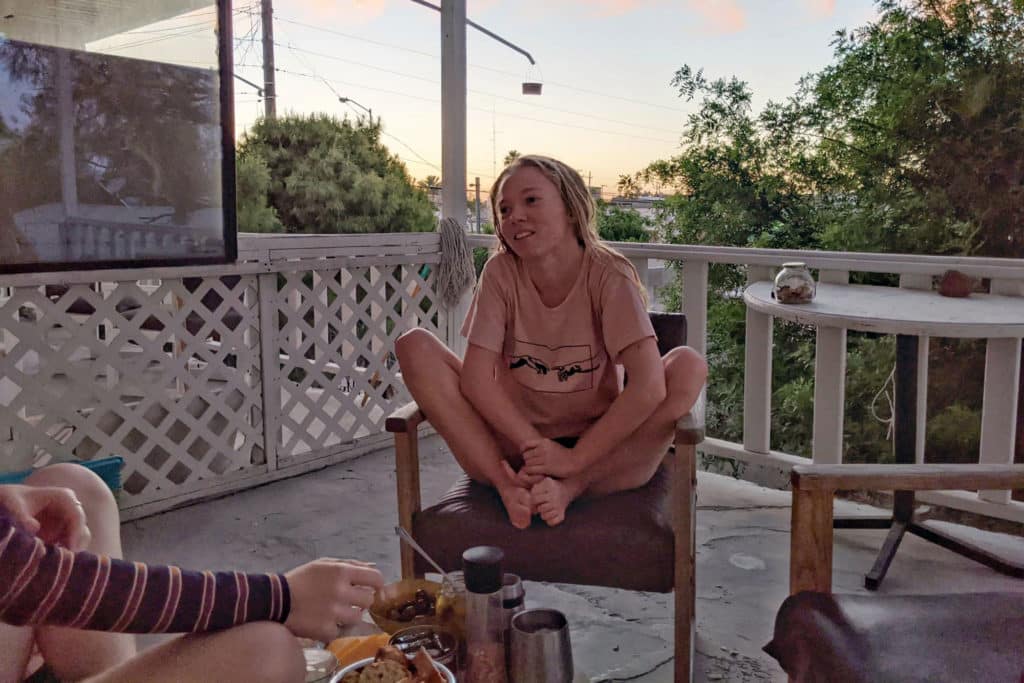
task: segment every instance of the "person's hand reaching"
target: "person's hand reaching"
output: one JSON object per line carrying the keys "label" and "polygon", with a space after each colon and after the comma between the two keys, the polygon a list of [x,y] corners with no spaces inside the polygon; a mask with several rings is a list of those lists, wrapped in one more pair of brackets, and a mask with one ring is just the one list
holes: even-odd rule
{"label": "person's hand reaching", "polygon": [[355,560],[343,560],[328,558],[322,558],[293,569],[284,575],[289,585],[291,603],[289,615],[284,625],[297,636],[328,642],[338,636],[340,627],[360,621],[364,610],[372,604],[376,590],[384,585],[382,574],[372,564]]}
{"label": "person's hand reaching", "polygon": [[69,488],[56,487],[16,485],[0,485],[0,506],[6,508],[13,518],[29,532],[36,535],[45,542],[61,545],[73,551],[84,550],[92,539],[84,509],[74,492]]}

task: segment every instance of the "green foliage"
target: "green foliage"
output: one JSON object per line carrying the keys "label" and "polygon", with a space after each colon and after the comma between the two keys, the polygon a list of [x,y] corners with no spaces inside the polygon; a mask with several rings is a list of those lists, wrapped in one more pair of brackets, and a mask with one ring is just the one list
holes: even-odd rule
{"label": "green foliage", "polygon": [[609,204],[600,199],[597,203],[597,224],[599,236],[605,241],[630,242],[647,242],[651,240],[651,221],[634,209],[621,207]]}
{"label": "green foliage", "polygon": [[433,210],[425,192],[415,186],[399,158],[390,154],[380,141],[381,126],[361,120],[355,123],[324,115],[292,115],[272,120],[260,119],[239,144],[239,160],[251,155],[263,160],[271,181],[264,194],[260,192],[259,169],[252,169],[247,188],[239,187],[239,210],[267,224],[261,207],[268,206],[274,210],[285,233],[348,233],[432,231],[435,224]]}
{"label": "green foliage", "polygon": [[237,219],[239,231],[268,233],[285,232],[274,208],[268,205],[268,198],[271,182],[270,172],[265,161],[257,151],[238,154],[236,168],[237,208]]}
{"label": "green foliage", "polygon": [[[1023,0],[878,0],[879,18],[864,27],[836,34],[832,64],[802,79],[793,97],[754,113],[750,88],[737,78],[713,78],[684,65],[672,80],[681,97],[698,103],[686,122],[680,152],[618,182],[621,192],[634,195],[654,185],[676,191],[660,203],[655,223],[664,242],[774,248],[1020,257],[1024,251],[1024,10]],[[930,352],[928,457],[953,461],[973,458],[977,450],[976,415],[980,405],[983,353],[979,344],[934,338]],[[736,298],[747,278],[743,268],[712,264],[709,270],[708,357],[710,369],[708,426],[710,433],[732,440],[741,439],[744,325],[742,302]],[[884,461],[892,458],[888,427],[894,347],[892,338],[848,334],[845,461]],[[813,389],[813,330],[777,323],[774,336],[773,447],[809,456]],[[895,284],[893,276],[853,274],[852,281]],[[670,307],[679,306],[680,290],[675,284],[663,292]]]}
{"label": "green foliage", "polygon": [[948,406],[937,414],[929,418],[927,426],[927,460],[931,462],[975,462],[980,444],[980,432],[981,414],[980,410],[957,403]]}
{"label": "green foliage", "polygon": [[[478,278],[486,262],[491,254],[491,250],[483,247],[478,247],[473,249],[473,254],[475,273]],[[494,234],[494,229],[492,224],[486,222],[481,224],[481,232],[487,234]]]}

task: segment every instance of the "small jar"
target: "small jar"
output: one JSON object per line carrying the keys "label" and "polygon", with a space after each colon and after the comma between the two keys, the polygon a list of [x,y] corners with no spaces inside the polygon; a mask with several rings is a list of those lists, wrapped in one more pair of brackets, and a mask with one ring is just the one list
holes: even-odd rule
{"label": "small jar", "polygon": [[776,300],[784,304],[801,304],[811,302],[815,296],[816,284],[805,263],[801,262],[789,262],[783,264],[782,268],[775,277],[773,293]]}
{"label": "small jar", "polygon": [[462,571],[448,572],[450,583],[443,583],[436,605],[437,624],[450,631],[461,641],[465,638],[466,601],[466,587]]}

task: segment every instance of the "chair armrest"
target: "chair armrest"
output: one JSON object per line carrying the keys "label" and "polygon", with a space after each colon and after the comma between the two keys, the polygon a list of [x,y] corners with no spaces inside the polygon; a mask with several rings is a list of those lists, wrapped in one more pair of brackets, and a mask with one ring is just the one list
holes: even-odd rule
{"label": "chair armrest", "polygon": [[409,432],[414,432],[421,422],[428,421],[425,415],[419,408],[416,402],[410,402],[397,409],[385,419],[385,430],[392,433]]}
{"label": "chair armrest", "polygon": [[941,465],[901,465],[849,464],[845,465],[799,465],[793,468],[791,479],[793,485],[790,566],[790,595],[806,590],[821,592],[831,592],[833,526],[833,498],[836,490],[992,490],[1024,488],[1024,465],[945,464]]}
{"label": "chair armrest", "polygon": [[898,465],[849,464],[845,465],[798,465],[793,468],[791,478],[794,489],[809,491],[862,490],[986,490],[1024,489],[1024,465],[944,464]]}
{"label": "chair armrest", "polygon": [[705,423],[704,419],[706,403],[705,394],[703,390],[694,405],[689,412],[678,420],[675,427],[675,444],[697,445],[705,440]]}
{"label": "chair armrest", "polygon": [[[413,519],[421,508],[421,490],[420,486],[418,425],[427,419],[415,402],[409,402],[396,410],[385,419],[385,430],[394,434],[396,479],[399,524],[411,533],[413,529]],[[406,579],[415,578],[414,556],[408,544],[400,543],[400,558],[402,577]]]}

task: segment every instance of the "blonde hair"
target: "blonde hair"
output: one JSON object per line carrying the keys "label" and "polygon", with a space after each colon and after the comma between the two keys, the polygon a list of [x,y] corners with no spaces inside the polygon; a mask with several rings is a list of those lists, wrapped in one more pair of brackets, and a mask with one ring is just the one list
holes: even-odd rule
{"label": "blonde hair", "polygon": [[499,194],[504,183],[510,175],[520,168],[531,167],[540,171],[558,190],[579,245],[585,250],[591,250],[599,260],[620,264],[626,271],[638,289],[646,308],[648,302],[646,289],[634,265],[623,255],[600,240],[597,228],[597,210],[592,196],[579,173],[565,163],[550,157],[539,155],[525,155],[517,158],[500,173],[490,190],[492,218],[499,244],[498,252],[507,252],[517,258],[504,239],[500,226]]}

